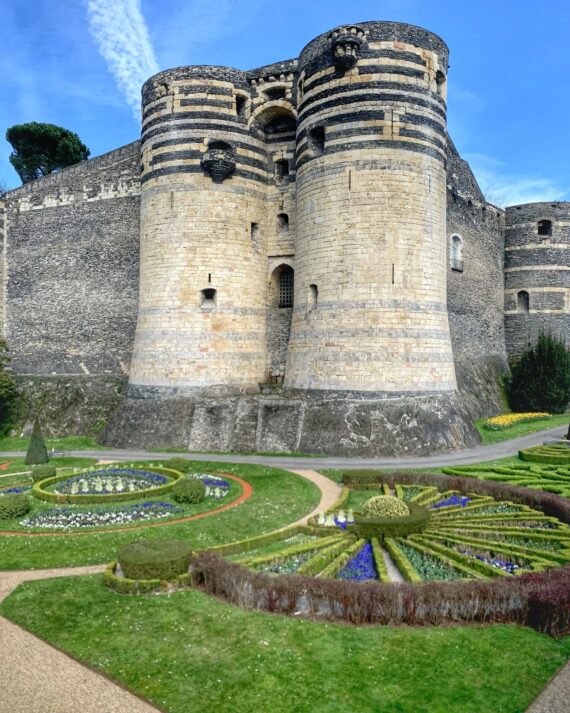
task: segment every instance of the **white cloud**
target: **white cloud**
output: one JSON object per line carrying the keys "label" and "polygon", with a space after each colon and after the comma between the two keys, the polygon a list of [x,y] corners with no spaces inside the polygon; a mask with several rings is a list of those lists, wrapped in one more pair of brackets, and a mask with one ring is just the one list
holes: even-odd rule
{"label": "white cloud", "polygon": [[554,180],[538,176],[515,175],[507,171],[505,163],[493,157],[478,153],[464,154],[465,159],[469,163],[487,200],[497,205],[504,206],[535,202],[565,200],[569,191]]}
{"label": "white cloud", "polygon": [[136,122],[140,121],[140,88],[147,78],[158,71],[158,65],[140,4],[140,0],[88,0],[88,14],[90,31],[98,46],[99,51],[107,63],[116,83],[132,110]]}

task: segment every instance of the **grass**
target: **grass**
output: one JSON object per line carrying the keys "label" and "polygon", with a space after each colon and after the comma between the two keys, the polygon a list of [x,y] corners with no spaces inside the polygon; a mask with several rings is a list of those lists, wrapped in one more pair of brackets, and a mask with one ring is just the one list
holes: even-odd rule
{"label": "grass", "polygon": [[[0,487],[8,482],[8,479],[3,476],[13,473],[29,472],[32,466],[26,465],[23,457],[11,458],[2,459],[0,456],[0,466],[4,465],[6,467],[0,467]],[[75,457],[67,457],[55,457],[50,459],[49,463],[59,468],[67,467],[71,468],[78,467],[87,467],[96,463],[98,459]]]}
{"label": "grass", "polygon": [[0,613],[42,638],[106,673],[169,713],[233,713],[237,711],[274,711],[278,713],[339,713],[349,710],[372,713],[522,713],[552,676],[570,656],[570,637],[559,642],[528,629],[511,626],[430,628],[352,627],[244,611],[192,590],[165,596],[126,597],[105,591],[100,576],[57,579],[25,583],[1,604]]}
{"label": "grass", "polygon": [[[86,436],[68,436],[61,438],[46,438],[45,440],[48,451],[54,450],[59,451],[101,450],[107,450],[107,447],[101,445],[95,442],[94,438]],[[27,451],[29,443],[29,438],[23,438],[7,436],[0,438],[0,452],[5,451]]]}
{"label": "grass", "polygon": [[513,439],[532,433],[560,426],[567,426],[570,422],[570,412],[553,415],[549,418],[530,422],[517,424],[505,429],[499,430],[487,430],[483,425],[487,419],[480,419],[474,423],[481,437],[482,445],[489,445]]}
{"label": "grass", "polygon": [[254,492],[251,498],[239,506],[205,519],[129,532],[100,533],[94,532],[64,536],[0,536],[0,569],[26,569],[75,566],[104,563],[112,560],[118,547],[142,536],[152,538],[188,538],[198,549],[259,534],[290,524],[315,508],[320,499],[320,491],[310,482],[289,472],[263,466],[195,462],[195,469],[204,472],[225,472],[239,476],[251,484]]}

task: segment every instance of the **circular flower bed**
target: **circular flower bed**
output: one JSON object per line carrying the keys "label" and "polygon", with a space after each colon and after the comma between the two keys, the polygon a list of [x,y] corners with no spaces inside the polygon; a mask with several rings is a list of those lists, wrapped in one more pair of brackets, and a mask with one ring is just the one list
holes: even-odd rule
{"label": "circular flower bed", "polygon": [[83,471],[79,473],[61,475],[44,479],[34,484],[32,494],[43,501],[76,504],[131,500],[143,497],[161,495],[171,490],[177,480],[183,477],[179,472],[159,468],[145,469],[118,467],[114,466]]}

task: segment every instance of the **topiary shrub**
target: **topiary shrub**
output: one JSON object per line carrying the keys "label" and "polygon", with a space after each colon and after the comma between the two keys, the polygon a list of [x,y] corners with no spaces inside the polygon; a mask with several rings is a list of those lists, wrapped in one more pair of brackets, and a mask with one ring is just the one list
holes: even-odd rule
{"label": "topiary shrub", "polygon": [[36,418],[34,424],[28,449],[25,458],[25,464],[30,465],[47,463],[49,460],[48,454],[44,439],[40,427],[39,422]]}
{"label": "topiary shrub", "polygon": [[550,334],[542,333],[538,339],[536,345],[522,355],[520,359],[511,366],[511,376],[506,381],[506,387],[509,404],[513,411],[523,412],[528,411],[547,411],[553,413],[563,413],[570,400],[570,351],[563,340]]}
{"label": "topiary shrub", "polygon": [[409,516],[410,512],[408,507],[404,501],[392,496],[375,496],[366,501],[363,507],[362,513],[365,518],[397,518]]}
{"label": "topiary shrub", "polygon": [[173,496],[176,501],[182,503],[196,504],[204,500],[206,493],[206,488],[202,481],[198,478],[184,477],[177,481],[173,488]]}
{"label": "topiary shrub", "polygon": [[178,471],[182,473],[186,473],[191,469],[192,462],[184,458],[177,457],[173,457],[163,462],[164,467]]}
{"label": "topiary shrub", "polygon": [[29,498],[24,493],[11,493],[6,495],[0,496],[0,520],[11,520],[26,514],[30,510],[31,506]]}
{"label": "topiary shrub", "polygon": [[118,551],[118,561],[125,578],[136,580],[149,580],[154,579],[169,580],[187,572],[191,561],[192,551],[190,543],[182,540],[143,540],[127,544]]}
{"label": "topiary shrub", "polygon": [[46,464],[34,466],[31,471],[31,476],[34,483],[55,476],[57,472],[56,466]]}

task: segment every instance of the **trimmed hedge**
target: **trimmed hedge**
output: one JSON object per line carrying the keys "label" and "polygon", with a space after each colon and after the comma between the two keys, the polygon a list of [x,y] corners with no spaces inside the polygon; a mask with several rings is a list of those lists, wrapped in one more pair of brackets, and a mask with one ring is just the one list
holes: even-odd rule
{"label": "trimmed hedge", "polygon": [[126,578],[137,580],[171,580],[187,572],[192,558],[192,547],[188,542],[181,540],[159,540],[142,540],[129,543],[120,549],[117,556],[121,569]]}
{"label": "trimmed hedge", "polygon": [[[150,468],[140,468],[147,471],[169,476],[171,481],[163,485],[143,490],[93,495],[85,494],[60,494],[44,490],[49,486],[82,473],[69,473],[53,477],[34,484],[31,491],[32,496],[44,501],[67,504],[100,504],[112,502],[121,502],[162,495],[170,491],[178,479],[185,477],[181,473],[168,469],[156,467]],[[92,467],[84,472],[92,471]]]}
{"label": "trimmed hedge", "polygon": [[378,518],[380,519],[389,518],[391,519],[408,517],[410,512],[406,503],[396,497],[389,495],[382,495],[378,496],[374,496],[366,501],[363,506],[362,513],[365,518],[372,519]]}
{"label": "trimmed hedge", "polygon": [[335,533],[329,537],[325,537],[319,541],[311,541],[293,545],[288,545],[282,549],[269,553],[263,553],[248,557],[238,558],[239,563],[245,566],[251,567],[255,567],[262,564],[284,561],[290,557],[312,551],[316,552],[337,543],[343,537],[343,533]]}
{"label": "trimmed hedge", "polygon": [[37,465],[32,467],[31,472],[31,477],[34,483],[38,482],[42,480],[56,476],[57,470],[55,466],[48,464],[41,465]]}
{"label": "trimmed hedge", "polygon": [[388,537],[400,537],[415,533],[422,532],[429,524],[431,517],[430,511],[412,502],[408,502],[409,514],[407,517],[394,518],[390,517],[382,518],[365,518],[355,513],[355,520],[354,524],[346,526],[348,531],[354,533],[357,537],[369,539],[375,537],[382,539]]}
{"label": "trimmed hedge", "polygon": [[175,470],[181,473],[186,474],[191,470],[193,463],[189,460],[184,458],[178,457],[173,457],[162,462],[165,468]]}
{"label": "trimmed hedge", "polygon": [[0,520],[11,520],[26,514],[31,508],[30,498],[26,494],[20,493],[8,493],[8,494],[0,496]]}
{"label": "trimmed hedge", "polygon": [[103,575],[104,585],[110,590],[116,593],[121,594],[133,595],[154,593],[193,586],[194,577],[192,571],[178,576],[167,582],[162,581],[159,579],[150,579],[144,580],[119,577],[116,573],[118,562],[112,562],[107,567]]}
{"label": "trimmed hedge", "polygon": [[205,592],[242,608],[335,621],[343,621],[355,624],[398,625],[500,624],[510,623],[528,626],[540,632],[558,637],[570,634],[570,565],[537,573],[525,574],[519,577],[498,577],[492,580],[462,580],[451,582],[436,582],[393,584],[362,582],[316,577],[270,575],[253,571],[222,559],[210,553],[202,553],[193,559],[197,580]]}
{"label": "trimmed hedge", "polygon": [[297,575],[302,575],[315,576],[321,573],[327,567],[354,542],[354,538],[342,538],[339,542],[328,547],[323,550],[319,550],[312,558],[302,564],[297,571]]}
{"label": "trimmed hedge", "polygon": [[389,583],[391,581],[382,552],[378,539],[372,537],[371,542],[372,550],[375,563],[379,578],[381,582]]}
{"label": "trimmed hedge", "polygon": [[520,450],[518,455],[521,460],[528,462],[562,465],[570,465],[570,447],[563,445],[543,445],[527,449]]}
{"label": "trimmed hedge", "polygon": [[335,577],[342,569],[362,548],[366,544],[366,539],[358,539],[357,541],[351,544],[342,552],[320,572],[320,577]]}
{"label": "trimmed hedge", "polygon": [[390,538],[387,538],[384,543],[385,548],[403,577],[408,582],[421,582],[422,580],[420,575],[402,551],[395,540]]}
{"label": "trimmed hedge", "polygon": [[196,504],[203,501],[206,495],[206,488],[204,484],[200,479],[188,477],[186,476],[175,482],[172,489],[173,498],[178,502],[183,503]]}

